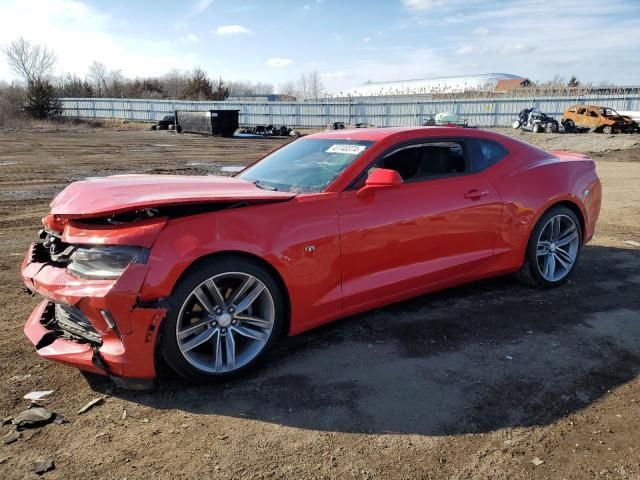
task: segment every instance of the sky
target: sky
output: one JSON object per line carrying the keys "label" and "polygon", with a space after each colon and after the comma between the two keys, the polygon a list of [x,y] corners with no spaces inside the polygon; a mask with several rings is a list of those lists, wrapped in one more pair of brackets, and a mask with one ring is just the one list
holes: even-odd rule
{"label": "sky", "polygon": [[[268,0],[229,1],[221,0],[14,0],[0,0],[0,47],[21,36],[33,43],[44,44],[57,54],[56,74],[74,73],[83,78],[94,59],[128,77],[161,75],[174,68],[188,70],[200,66],[213,77],[278,84],[299,78],[301,72],[318,71],[327,90],[333,93],[371,81],[384,81],[496,72],[516,74],[539,81],[576,75],[580,81],[598,83],[605,81],[625,85],[640,85],[640,0],[497,0]],[[10,81],[15,78],[4,58],[0,58],[0,79]]]}

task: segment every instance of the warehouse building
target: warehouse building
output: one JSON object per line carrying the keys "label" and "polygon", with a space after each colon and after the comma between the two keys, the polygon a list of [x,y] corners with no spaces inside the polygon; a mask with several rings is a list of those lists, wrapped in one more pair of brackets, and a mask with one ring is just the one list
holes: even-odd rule
{"label": "warehouse building", "polygon": [[444,93],[454,93],[472,90],[487,90],[494,91],[498,83],[512,85],[521,85],[529,81],[525,78],[518,75],[503,73],[487,73],[474,75],[428,78],[388,82],[370,83],[341,92],[337,96],[350,96],[354,97],[367,96],[410,95],[424,95]]}

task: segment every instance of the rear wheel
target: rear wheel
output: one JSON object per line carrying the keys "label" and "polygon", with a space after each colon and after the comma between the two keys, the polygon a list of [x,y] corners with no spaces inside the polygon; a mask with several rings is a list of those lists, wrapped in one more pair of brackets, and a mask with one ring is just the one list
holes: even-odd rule
{"label": "rear wheel", "polygon": [[613,130],[611,126],[609,125],[605,125],[602,129],[602,133],[607,135],[613,133]]}
{"label": "rear wheel", "polygon": [[532,129],[533,133],[541,133],[543,130],[542,125],[538,123],[534,124]]}
{"label": "rear wheel", "polygon": [[525,260],[518,274],[519,279],[530,285],[543,288],[554,287],[565,282],[574,269],[582,247],[582,232],[580,222],[574,212],[567,207],[557,206],[545,213],[536,225],[529,240],[525,255]]}
{"label": "rear wheel", "polygon": [[168,364],[180,375],[191,380],[199,381],[236,374],[249,368],[259,361],[282,329],[284,312],[283,296],[278,284],[267,270],[258,264],[240,257],[227,257],[198,267],[187,275],[176,288],[169,300],[171,307],[165,322],[161,339],[161,351]]}

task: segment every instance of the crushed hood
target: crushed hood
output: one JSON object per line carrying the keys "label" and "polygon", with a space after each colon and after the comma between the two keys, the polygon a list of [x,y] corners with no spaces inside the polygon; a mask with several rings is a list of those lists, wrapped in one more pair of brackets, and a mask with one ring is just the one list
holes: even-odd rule
{"label": "crushed hood", "polygon": [[51,213],[62,218],[76,218],[104,216],[129,211],[162,206],[224,202],[237,202],[242,201],[262,203],[267,202],[282,201],[295,197],[295,193],[264,190],[245,180],[229,177],[207,176],[143,175],[117,175],[108,177],[92,178],[72,183],[59,194],[51,203]]}

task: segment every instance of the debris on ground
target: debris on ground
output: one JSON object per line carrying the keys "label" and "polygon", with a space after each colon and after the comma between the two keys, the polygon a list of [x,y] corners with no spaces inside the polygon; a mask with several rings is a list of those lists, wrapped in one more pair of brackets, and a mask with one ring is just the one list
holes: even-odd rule
{"label": "debris on ground", "polygon": [[98,405],[102,404],[108,396],[109,395],[104,395],[102,396],[94,399],[90,401],[81,408],[77,413],[79,415],[84,413]]}
{"label": "debris on ground", "polygon": [[121,416],[122,420],[125,420],[127,416],[127,411],[126,409],[124,410],[123,411]]}
{"label": "debris on ground", "polygon": [[5,418],[0,422],[1,427],[11,423],[13,419],[14,418],[10,416]]}
{"label": "debris on ground", "polygon": [[45,390],[41,391],[34,391],[24,395],[23,398],[29,400],[33,401],[37,401],[45,398],[52,394],[55,390]]}
{"label": "debris on ground", "polygon": [[44,407],[39,406],[35,406],[21,412],[13,418],[12,423],[16,426],[17,430],[21,430],[31,428],[37,428],[45,425],[53,421],[55,414]]}
{"label": "debris on ground", "polygon": [[535,466],[539,466],[545,463],[544,461],[537,457],[536,457],[531,460],[532,462]]}
{"label": "debris on ground", "polygon": [[0,465],[4,463],[9,459],[12,457],[2,457],[4,458],[0,458]]}
{"label": "debris on ground", "polygon": [[637,247],[640,247],[640,242],[635,241],[631,240],[625,240],[624,243],[630,245]]}
{"label": "debris on ground", "polygon": [[39,475],[42,475],[47,472],[55,469],[55,465],[53,460],[47,459],[48,460],[39,461],[32,464],[30,471]]}
{"label": "debris on ground", "polygon": [[56,424],[62,424],[67,422],[64,416],[61,415],[56,413],[54,416],[53,423]]}
{"label": "debris on ground", "polygon": [[19,381],[17,382],[23,381],[31,377],[31,376],[30,372],[29,374],[21,375],[15,375],[10,378],[11,381]]}
{"label": "debris on ground", "polygon": [[5,445],[10,444],[16,441],[20,438],[20,434],[19,432],[14,430],[3,437],[3,442]]}

